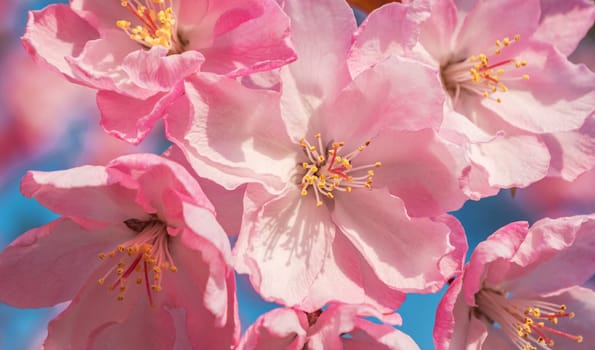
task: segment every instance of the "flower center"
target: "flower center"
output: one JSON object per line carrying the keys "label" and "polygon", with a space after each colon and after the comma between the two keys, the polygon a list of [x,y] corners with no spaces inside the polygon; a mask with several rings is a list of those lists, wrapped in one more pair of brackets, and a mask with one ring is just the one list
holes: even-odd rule
{"label": "flower center", "polygon": [[581,343],[584,338],[579,335],[573,335],[556,329],[560,319],[570,319],[575,317],[574,312],[567,312],[567,307],[563,304],[558,304],[537,300],[514,298],[507,298],[503,292],[488,288],[484,288],[476,295],[477,311],[493,323],[497,323],[519,349],[524,350],[537,350],[537,348],[550,349],[555,345],[554,337],[566,338]]}
{"label": "flower center", "polygon": [[525,74],[513,77],[507,76],[506,67],[521,68],[527,65],[525,60],[507,59],[502,60],[498,57],[506,48],[520,40],[520,35],[516,34],[513,40],[506,38],[496,41],[496,45],[492,54],[487,54],[481,53],[476,56],[472,56],[462,62],[450,63],[440,69],[444,86],[449,92],[453,98],[455,106],[462,89],[481,96],[492,99],[499,103],[502,102],[500,94],[508,91],[508,88],[503,81],[509,81],[522,79],[526,80],[529,79],[529,75]]}
{"label": "flower center", "polygon": [[121,0],[121,6],[127,9],[139,20],[140,24],[133,27],[131,22],[126,20],[117,20],[116,26],[127,33],[131,39],[148,48],[158,45],[167,48],[172,54],[183,52],[183,44],[178,38],[177,33],[176,18],[172,6],[172,0],[149,0],[145,1],[137,0]]}
{"label": "flower center", "polygon": [[300,139],[300,144],[308,158],[307,162],[302,163],[302,166],[306,171],[301,180],[300,185],[302,197],[308,195],[310,187],[316,196],[316,205],[320,207],[323,203],[321,199],[325,197],[330,199],[334,198],[333,191],[350,192],[355,188],[364,188],[371,189],[374,173],[373,168],[377,168],[381,166],[380,162],[353,167],[352,161],[370,144],[369,140],[350,153],[342,156],[340,151],[344,146],[344,142],[335,142],[329,147],[324,148],[322,142],[320,132],[314,136],[317,140],[317,147],[312,145],[304,138]]}
{"label": "flower center", "polygon": [[133,239],[117,246],[117,249],[107,253],[99,253],[99,259],[104,260],[118,259],[117,263],[110,268],[97,282],[103,286],[107,280],[112,280],[108,283],[110,291],[118,289],[119,293],[116,299],[123,301],[128,287],[128,281],[132,279],[139,285],[144,282],[150,305],[154,307],[152,292],[161,292],[162,271],[167,270],[175,273],[177,270],[169,250],[168,235],[165,224],[155,217],[146,221],[135,219],[126,220],[125,223],[129,228],[138,233]]}

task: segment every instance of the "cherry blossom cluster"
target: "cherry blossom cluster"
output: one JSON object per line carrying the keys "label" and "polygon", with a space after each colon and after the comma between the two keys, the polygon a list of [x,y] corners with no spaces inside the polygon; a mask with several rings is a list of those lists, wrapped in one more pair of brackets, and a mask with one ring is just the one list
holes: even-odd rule
{"label": "cherry blossom cluster", "polygon": [[[403,2],[326,0],[73,0],[30,13],[22,44],[35,62],[74,83],[94,89],[102,127],[108,135],[139,145],[159,122],[171,147],[162,154],[142,153],[120,156],[102,165],[87,165],[59,171],[28,171],[21,183],[21,191],[61,217],[23,234],[0,253],[0,301],[19,307],[46,307],[69,301],[68,307],[49,323],[44,349],[420,349],[411,337],[395,328],[405,322],[396,311],[409,293],[435,293],[447,287],[435,318],[434,341],[436,349],[589,350],[595,346],[595,292],[588,284],[595,274],[595,214],[507,224],[477,246],[465,265],[468,244],[462,224],[450,213],[469,201],[492,196],[502,189],[517,190],[547,177],[572,181],[595,167],[595,74],[582,64],[571,63],[568,58],[595,20],[595,4],[589,0],[411,0]],[[241,335],[234,273],[246,274],[260,297],[284,306],[263,315]],[[370,13],[358,27],[351,4]]]}

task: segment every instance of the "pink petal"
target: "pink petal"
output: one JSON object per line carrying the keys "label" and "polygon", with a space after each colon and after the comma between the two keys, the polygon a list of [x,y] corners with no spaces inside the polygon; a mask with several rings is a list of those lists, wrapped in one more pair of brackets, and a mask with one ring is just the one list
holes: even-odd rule
{"label": "pink petal", "polygon": [[243,198],[245,190],[245,185],[233,190],[227,190],[214,182],[204,178],[198,177],[185,158],[181,150],[174,145],[164,152],[163,156],[183,166],[199,183],[201,188],[213,205],[215,209],[217,220],[229,236],[236,236],[240,233],[241,220],[243,213]]}
{"label": "pink petal", "polygon": [[295,158],[302,149],[290,141],[279,117],[278,94],[269,91],[248,89],[236,81],[222,77],[204,76],[192,80],[186,84],[186,96],[177,104],[169,109],[166,124],[168,138],[178,145],[199,175],[216,182],[228,189],[235,188],[246,182],[257,182],[263,184],[273,191],[279,191],[286,183],[295,167],[296,162]]}
{"label": "pink petal", "polygon": [[[449,226],[426,219],[412,219],[407,216],[403,203],[399,198],[392,196],[385,190],[356,190],[335,199],[335,209],[333,213],[333,221],[363,255],[381,280],[390,286],[404,292],[430,292],[439,290],[447,279],[461,269],[460,264],[462,263],[457,248],[453,246],[451,235],[462,234],[462,232],[452,232]],[[444,264],[445,260],[453,259],[453,254],[457,255],[452,264]]]}
{"label": "pink petal", "polygon": [[44,206],[57,213],[70,218],[86,227],[97,226],[105,226],[106,224],[121,223],[130,218],[143,218],[147,216],[146,211],[131,200],[135,196],[138,185],[126,178],[122,173],[99,166],[84,166],[66,170],[49,172],[30,171],[24,177],[21,184],[21,192],[27,197],[33,197]]}
{"label": "pink petal", "polygon": [[[383,320],[384,316],[369,306],[359,305],[333,304],[323,311],[321,315],[309,331],[311,335],[308,344],[309,348],[314,349],[410,349],[418,349],[418,347],[410,337],[388,325],[382,324],[376,324],[361,318],[371,316]],[[348,334],[350,337],[346,339],[341,338],[343,334]]]}
{"label": "pink petal", "polygon": [[573,52],[581,40],[592,26],[595,20],[595,7],[591,1],[587,0],[569,0],[565,1],[549,0],[541,0],[541,15],[540,24],[533,38],[551,43],[561,52],[567,56]]}
{"label": "pink petal", "polygon": [[48,325],[48,337],[43,345],[47,349],[73,349],[122,347],[128,349],[148,349],[171,348],[174,341],[175,331],[172,318],[164,307],[151,308],[142,288],[132,288],[127,292],[126,299],[120,302],[113,295],[108,293],[108,288],[97,284],[98,275],[90,278],[86,285],[72,302],[69,307]]}
{"label": "pink petal", "polygon": [[22,39],[23,44],[28,52],[36,61],[41,62],[65,75],[69,78],[76,80],[78,79],[65,59],[67,57],[75,57],[79,55],[83,49],[87,41],[97,39],[99,35],[95,29],[71,10],[69,6],[64,4],[50,5],[43,10],[30,12],[25,34]]}
{"label": "pink petal", "polygon": [[355,39],[350,51],[348,62],[350,72],[353,78],[365,70],[391,56],[406,56],[416,43],[420,28],[420,23],[429,17],[429,6],[422,1],[413,3],[408,6],[396,3],[391,3],[381,7],[368,15],[355,34]]}
{"label": "pink petal", "polygon": [[543,178],[547,173],[549,167],[550,157],[547,147],[540,139],[534,136],[524,135],[514,136],[498,137],[490,142],[472,145],[471,159],[477,164],[484,168],[489,176],[489,185],[502,188],[509,188],[514,187],[521,188],[526,186]]}
{"label": "pink petal", "polygon": [[356,23],[352,11],[345,1],[319,0],[289,0],[284,2],[284,9],[291,19],[291,35],[294,46],[299,59],[282,70],[284,114],[289,113],[307,115],[303,113],[313,110],[325,99],[332,99],[347,83],[350,79],[346,64],[346,60],[349,48],[352,42],[352,35],[356,28]]}
{"label": "pink petal", "polygon": [[[455,43],[455,52],[460,53],[462,57],[467,57],[471,55],[475,55],[495,47],[496,40],[501,40],[505,37],[512,37],[518,34],[524,39],[530,37],[534,32],[538,25],[540,10],[539,0],[502,0],[497,2],[481,0],[475,0],[473,6],[467,14]],[[514,9],[514,16],[510,15],[511,9]],[[524,19],[522,21],[518,20],[520,18]]]}
{"label": "pink petal", "polygon": [[127,20],[137,24],[138,19],[125,8],[121,6],[121,2],[115,1],[82,0],[72,0],[70,3],[70,7],[78,14],[102,32],[112,29],[117,29],[116,24],[116,20]]}
{"label": "pink petal", "polygon": [[330,219],[327,207],[316,207],[314,196],[302,197],[296,189],[272,199],[253,185],[247,187],[244,205],[245,209],[245,216],[240,237],[233,251],[237,257],[235,268],[239,273],[249,273],[251,281],[256,290],[267,300],[275,300],[287,305],[297,305],[310,295],[310,290],[326,264],[333,240],[335,228]]}
{"label": "pink petal", "polygon": [[574,286],[561,293],[543,299],[545,302],[552,302],[560,305],[562,304],[566,305],[568,310],[574,313],[575,317],[571,319],[560,319],[556,328],[571,335],[581,335],[584,339],[582,343],[578,343],[577,341],[560,336],[552,336],[555,342],[555,348],[573,350],[583,350],[586,348],[592,347],[595,342],[592,335],[594,331],[592,327],[595,322],[595,291],[591,289],[585,288],[578,286]]}
{"label": "pink petal", "polygon": [[156,46],[148,50],[137,50],[130,53],[121,62],[123,71],[127,73],[131,83],[144,89],[150,90],[155,92],[159,91],[164,92],[170,91],[177,83],[194,73],[199,71],[204,59],[201,53],[194,51],[187,51],[179,54],[169,55],[166,48],[160,46]]}
{"label": "pink petal", "polygon": [[566,131],[580,128],[584,123],[586,119],[595,109],[595,75],[583,65],[574,65],[549,45],[535,42],[527,44],[525,49],[517,55],[527,61],[527,66],[523,67],[522,74],[529,74],[529,80],[521,79],[510,81],[502,80],[509,90],[502,94],[502,103],[498,103],[490,99],[482,99],[483,104],[488,108],[499,114],[504,120],[518,128],[536,133]]}
{"label": "pink petal", "polygon": [[[300,305],[303,309],[314,310],[322,307],[330,300],[352,304],[366,304],[387,312],[398,308],[405,299],[405,294],[391,288],[378,278],[372,267],[360,251],[343,235],[335,235],[330,252],[323,269],[312,286],[310,294]],[[340,295],[335,292],[341,290]]]}
{"label": "pink petal", "polygon": [[453,280],[440,302],[437,308],[435,323],[433,333],[433,339],[436,350],[463,349],[465,345],[467,330],[470,322],[471,308],[465,303],[461,293],[462,287],[462,277],[458,276]]}
{"label": "pink petal", "polygon": [[595,116],[591,116],[582,128],[577,131],[561,132],[543,136],[552,158],[548,176],[558,176],[567,181],[573,181],[579,176],[595,167]]}
{"label": "pink petal", "polygon": [[172,89],[169,93],[158,93],[146,99],[139,99],[123,95],[110,91],[100,91],[97,95],[97,103],[101,113],[101,124],[106,132],[118,138],[133,144],[139,144],[149,133],[152,129],[154,124],[165,112],[165,108],[183,93],[183,89],[180,84]]}
{"label": "pink petal", "polygon": [[396,57],[392,57],[361,74],[339,94],[335,101],[323,107],[318,118],[323,119],[319,122],[325,129],[323,135],[330,135],[330,139],[348,141],[353,148],[373,137],[382,129],[389,127],[396,130],[419,130],[425,128],[439,127],[442,117],[444,95],[436,71],[414,61]]}
{"label": "pink petal", "polygon": [[[533,225],[511,261],[519,266],[509,273],[506,289],[514,293],[530,293],[546,294],[573,286],[582,284],[595,274],[595,225],[595,215],[579,216],[556,219],[544,219],[537,222]],[[550,278],[554,273],[557,278]]]}
{"label": "pink petal", "polygon": [[471,306],[475,306],[475,295],[483,287],[484,283],[491,286],[498,286],[505,279],[507,274],[511,267],[511,261],[517,250],[524,240],[528,230],[528,222],[513,222],[501,228],[488,237],[488,239],[478,244],[472,254],[463,276],[463,290],[465,302]]}
{"label": "pink petal", "polygon": [[306,340],[306,331],[303,326],[307,324],[306,313],[291,309],[274,309],[258,318],[246,331],[239,344],[238,350],[256,350],[260,349],[281,350],[300,350],[305,346]]}
{"label": "pink petal", "polygon": [[[204,238],[207,233],[208,223],[203,223],[203,229],[196,231],[186,230],[181,233],[178,240],[171,240],[171,246],[172,256],[179,270],[174,273],[164,274],[163,289],[161,293],[165,293],[164,301],[167,305],[184,310],[185,318],[182,326],[193,348],[206,347],[216,349],[228,349],[236,344],[239,337],[239,322],[238,318],[234,276],[230,266],[226,262],[229,251],[229,246],[221,250],[210,241]],[[216,235],[226,238],[220,227]],[[212,222],[209,226],[218,226]]]}
{"label": "pink petal", "polygon": [[0,257],[0,271],[4,285],[0,292],[0,299],[4,302],[17,307],[47,307],[72,299],[80,289],[87,279],[101,264],[101,260],[97,257],[99,253],[113,250],[118,243],[126,240],[133,233],[122,224],[121,227],[111,227],[101,230],[87,231],[68,219],[59,219],[39,228],[33,229],[25,233],[5,248]]}
{"label": "pink petal", "polygon": [[[296,57],[289,41],[289,20],[274,0],[265,0],[253,2],[219,1],[218,6],[227,8],[218,10],[218,17],[214,23],[212,45],[198,49],[205,55],[206,60],[203,69],[205,71],[235,76],[273,69],[294,61]],[[212,21],[208,16],[204,21]],[[191,45],[193,38],[189,38]]]}
{"label": "pink petal", "polygon": [[431,15],[429,19],[421,23],[421,32],[419,40],[425,49],[441,64],[451,58],[447,57],[452,53],[453,40],[459,19],[456,5],[453,0],[433,0],[431,3]]}
{"label": "pink petal", "polygon": [[213,216],[214,208],[194,178],[181,165],[153,154],[135,154],[119,157],[108,164],[108,168],[120,171],[138,183],[140,189],[135,198],[136,202],[143,205],[147,212],[155,213],[170,226],[181,227],[187,224],[183,219],[185,216],[184,211],[187,205],[196,206],[206,210]]}
{"label": "pink petal", "polygon": [[126,72],[123,68],[122,63],[130,53],[141,49],[137,43],[133,41],[122,31],[116,28],[111,30],[102,32],[101,38],[88,41],[78,56],[74,57],[65,57],[76,77],[85,85],[101,90],[108,90],[143,99],[147,98],[156,93],[155,91],[148,90],[138,86],[133,83]]}
{"label": "pink petal", "polygon": [[343,349],[348,350],[368,349],[373,350],[384,350],[388,349],[397,350],[409,349],[414,350],[418,350],[419,346],[415,342],[410,336],[400,331],[388,326],[379,325],[359,318],[356,322],[356,329],[350,333],[350,339],[341,339]]}
{"label": "pink petal", "polygon": [[431,129],[427,129],[416,132],[409,132],[390,130],[385,130],[377,136],[371,139],[371,145],[356,158],[358,164],[373,164],[377,161],[381,161],[382,167],[374,169],[373,188],[387,187],[391,194],[396,195],[404,201],[409,214],[416,217],[423,216],[434,216],[460,208],[467,198],[461,189],[460,179],[463,174],[464,167],[468,166],[463,149],[448,143],[442,139]]}

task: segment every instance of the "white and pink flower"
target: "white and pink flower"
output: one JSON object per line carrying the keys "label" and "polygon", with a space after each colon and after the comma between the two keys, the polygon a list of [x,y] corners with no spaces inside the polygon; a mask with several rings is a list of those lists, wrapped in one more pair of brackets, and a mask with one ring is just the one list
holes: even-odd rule
{"label": "white and pink flower", "polygon": [[[593,135],[585,135],[578,132],[595,109],[595,75],[584,66],[571,64],[565,56],[573,49],[592,23],[595,12],[595,6],[582,0],[565,1],[513,0],[500,1],[417,0],[387,5],[370,14],[359,30],[349,60],[351,73],[356,76],[368,67],[395,55],[411,57],[433,66],[439,75],[447,98],[441,134],[460,144],[469,143],[469,155],[475,165],[469,175],[470,194],[476,198],[493,194],[500,188],[524,187],[548,175],[560,176],[570,181],[595,165],[591,156],[594,151]],[[401,30],[393,31],[384,30],[391,23],[400,23]],[[554,138],[563,137],[562,143],[545,139],[550,136]],[[569,166],[561,165],[560,159],[570,159]],[[590,138],[589,146],[584,146],[584,138]],[[563,31],[555,30],[563,25],[567,27]]]}
{"label": "white and pink flower", "polygon": [[476,248],[462,275],[457,277],[447,291],[438,308],[434,333],[435,349],[442,350],[480,349],[487,350],[514,349],[523,350],[548,349],[587,349],[593,347],[592,327],[595,322],[595,291],[580,286],[591,278],[595,271],[595,215],[550,219],[542,219],[529,228],[526,222],[511,223],[498,230]]}
{"label": "white and pink flower", "polygon": [[183,93],[181,82],[195,73],[205,71],[234,77],[275,68],[294,60],[295,56],[288,41],[289,21],[274,0],[235,1],[231,0],[209,1],[175,0],[146,1],[140,0],[72,0],[70,5],[60,4],[51,5],[40,11],[31,13],[23,41],[25,47],[35,60],[65,75],[68,80],[98,89],[97,102],[102,114],[102,125],[108,133],[133,143],[141,142],[169,103]]}
{"label": "white and pink flower", "polygon": [[459,185],[466,165],[461,149],[440,138],[435,130],[441,122],[443,97],[439,82],[432,70],[421,64],[396,57],[365,72],[352,81],[345,62],[356,26],[351,9],[341,1],[292,1],[285,1],[285,10],[292,20],[292,37],[300,60],[281,69],[281,92],[249,89],[234,80],[213,76],[196,77],[186,83],[186,96],[168,110],[167,125],[168,137],[178,145],[197,172],[231,190],[246,184],[242,226],[235,250],[237,271],[250,274],[252,283],[263,297],[312,311],[332,300],[350,303],[367,303],[392,309],[400,304],[403,292],[431,292],[439,290],[446,280],[459,269],[466,245],[461,227],[455,219],[443,213],[459,208],[466,198]]}
{"label": "white and pink flower", "polygon": [[227,237],[216,220],[212,206],[195,180],[179,165],[155,155],[143,154],[120,157],[105,166],[85,166],[56,172],[28,172],[22,183],[22,192],[63,217],[44,226],[28,231],[8,246],[0,255],[0,269],[4,286],[0,292],[0,301],[19,307],[44,307],[72,300],[69,306],[49,324],[48,336],[44,343],[45,349],[86,348],[125,348],[129,349],[198,348],[227,349],[236,344],[239,333],[234,276],[230,265],[230,249]]}

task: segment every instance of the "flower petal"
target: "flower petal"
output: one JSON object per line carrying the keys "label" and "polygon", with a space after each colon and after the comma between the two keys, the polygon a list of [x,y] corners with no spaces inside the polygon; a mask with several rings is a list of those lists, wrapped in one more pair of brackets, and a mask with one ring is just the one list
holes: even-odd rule
{"label": "flower petal", "polygon": [[517,250],[524,240],[528,230],[528,223],[520,221],[511,223],[501,228],[488,237],[485,241],[479,243],[473,252],[467,265],[463,277],[463,290],[465,301],[468,305],[475,306],[475,294],[480,291],[484,284],[492,286],[499,286],[505,278],[511,267],[511,261]]}
{"label": "flower petal", "polygon": [[[506,284],[506,289],[513,293],[533,293],[546,294],[584,283],[595,274],[595,223],[595,215],[579,216],[556,219],[544,219],[537,222],[532,226],[523,242],[511,260],[518,266],[509,272]],[[548,278],[555,272],[556,278]],[[556,273],[564,270],[563,274]]]}
{"label": "flower petal", "polygon": [[239,239],[233,251],[237,257],[235,268],[239,273],[249,273],[254,288],[267,300],[277,300],[286,305],[297,305],[310,295],[311,288],[324,268],[335,232],[334,224],[330,221],[329,208],[316,206],[314,195],[301,197],[298,188],[273,198],[266,195],[253,184],[247,187],[244,205],[245,215]]}
{"label": "flower petal", "polygon": [[138,99],[107,90],[99,91],[97,95],[97,102],[101,115],[101,125],[107,133],[132,144],[140,144],[152,129],[155,123],[165,112],[165,108],[184,92],[181,84],[171,89],[170,93],[158,93],[146,99]]}
{"label": "flower petal", "polygon": [[303,327],[307,322],[305,313],[292,309],[274,309],[258,318],[246,331],[238,347],[238,350],[257,350],[261,349],[280,350],[301,350],[305,345],[306,341],[306,331]]}
{"label": "flower petal", "polygon": [[567,56],[573,52],[581,39],[582,39],[592,26],[595,20],[595,7],[591,1],[585,0],[569,0],[565,1],[549,0],[541,0],[541,15],[540,24],[534,36],[537,40],[544,41],[551,43],[561,52]]}
{"label": "flower petal", "polygon": [[387,187],[391,194],[395,195],[403,200],[407,208],[407,212],[414,217],[439,215],[460,208],[467,198],[463,192],[460,184],[464,168],[468,166],[463,149],[442,139],[431,128],[415,132],[411,132],[392,130],[385,130],[371,140],[370,145],[356,158],[357,164],[373,164],[377,161],[381,161],[382,167],[374,169],[373,188]]}
{"label": "flower petal", "polygon": [[[540,5],[539,0],[503,0],[496,2],[481,0],[474,0],[473,6],[467,14],[455,42],[455,51],[464,58],[494,48],[496,40],[501,40],[505,37],[512,37],[517,34],[524,38],[529,38],[534,32],[538,25],[540,10]],[[514,11],[514,16],[509,15],[512,8]],[[524,19],[519,22],[519,18]],[[489,31],[484,29],[489,27]]]}
{"label": "flower petal", "polygon": [[[308,116],[326,99],[331,99],[349,82],[350,78],[346,63],[347,54],[352,41],[352,35],[357,26],[352,11],[345,1],[319,0],[289,0],[284,2],[284,9],[291,19],[291,36],[299,59],[295,62],[282,69],[283,115],[292,120],[303,121],[304,116]],[[289,130],[296,130],[302,133],[307,128],[290,125]]]}
{"label": "flower petal", "polygon": [[248,89],[232,79],[204,75],[190,80],[186,85],[186,95],[174,106],[169,109],[166,124],[168,137],[182,149],[189,162],[200,175],[218,183],[226,188],[231,189],[248,182],[260,182],[272,191],[278,191],[286,185],[297,163],[296,156],[301,152],[301,148],[290,141],[279,117],[279,105],[278,94],[269,91]]}
{"label": "flower petal", "polygon": [[550,160],[550,156],[547,147],[540,139],[535,136],[529,135],[512,136],[496,137],[492,141],[485,143],[473,144],[471,150],[471,159],[486,170],[488,177],[489,185],[502,188],[509,188],[514,187],[521,188],[526,186],[543,178],[547,173]]}
{"label": "flower petal", "polygon": [[[205,56],[206,60],[203,67],[203,71],[225,74],[232,77],[262,71],[273,69],[294,61],[296,57],[289,40],[289,19],[274,0],[263,0],[259,1],[217,1],[217,11],[211,7],[208,14],[202,21],[209,23],[213,23],[211,43],[207,46],[197,47]],[[189,38],[190,44],[189,48],[193,48],[192,38]]]}
{"label": "flower petal", "polygon": [[59,219],[39,228],[33,229],[25,233],[5,248],[0,257],[0,271],[4,285],[0,292],[0,298],[3,302],[19,307],[48,307],[72,299],[81,288],[87,279],[101,264],[101,260],[97,257],[99,253],[113,250],[117,244],[132,236],[133,232],[124,227],[110,227],[100,230],[87,231],[68,219]]}
{"label": "flower petal", "polygon": [[[356,190],[351,193],[336,197],[333,221],[363,255],[381,280],[395,289],[406,292],[434,292],[440,289],[448,278],[461,269],[462,260],[458,249],[451,244],[456,241],[450,236],[463,232],[452,232],[450,226],[423,218],[408,218],[403,202],[397,197],[392,196],[385,190]],[[453,264],[446,264],[444,260],[453,259],[453,254],[457,256]]]}
{"label": "flower petal", "polygon": [[354,41],[349,54],[348,63],[351,74],[354,78],[367,69],[391,56],[406,56],[417,42],[420,29],[420,22],[426,20],[430,14],[429,7],[425,2],[420,1],[407,5],[392,3],[381,7],[369,14],[360,26],[354,36]]}
{"label": "flower petal", "polygon": [[552,158],[548,176],[558,176],[567,181],[573,181],[579,176],[593,168],[595,165],[595,115],[592,115],[581,129],[577,131],[561,132],[542,136],[548,148]]}
{"label": "flower petal", "polygon": [[528,63],[522,70],[522,74],[529,74],[529,80],[512,77],[510,81],[502,80],[509,90],[501,95],[502,103],[498,103],[492,99],[482,99],[483,105],[497,113],[507,122],[521,129],[536,133],[566,131],[580,128],[595,109],[595,74],[583,65],[575,65],[570,62],[550,45],[530,41],[518,55]]}
{"label": "flower petal", "polygon": [[124,227],[124,221],[131,218],[145,218],[147,215],[144,209],[132,200],[135,196],[138,185],[118,171],[107,169],[101,166],[83,166],[65,170],[48,172],[30,171],[24,177],[21,184],[21,192],[27,197],[33,197],[50,210],[69,218],[86,227],[90,227],[94,225],[104,226],[108,224],[121,223]]}
{"label": "flower petal", "polygon": [[90,278],[85,286],[65,311],[48,324],[48,336],[44,344],[45,349],[64,349],[107,348],[120,347],[128,349],[156,349],[171,348],[175,339],[175,331],[172,318],[164,308],[160,307],[153,309],[149,304],[142,288],[131,288],[127,291],[126,300],[118,301],[113,295],[108,293],[108,287],[98,285],[96,281],[99,275]]}
{"label": "flower petal", "polygon": [[[171,240],[171,254],[178,268],[177,272],[164,274],[163,289],[161,293],[165,293],[164,301],[167,305],[184,310],[185,315],[182,327],[194,349],[203,346],[214,349],[227,349],[236,345],[239,337],[239,323],[237,311],[237,302],[235,294],[235,281],[231,267],[226,263],[229,255],[229,245],[225,250],[221,250],[210,241],[204,238],[208,232],[204,227],[208,225],[203,222],[203,228],[199,231],[184,230],[176,239]],[[226,238],[220,227],[217,235]]]}
{"label": "flower petal", "polygon": [[414,61],[397,57],[392,57],[359,75],[344,89],[340,93],[334,101],[323,106],[316,116],[320,121],[312,120],[323,125],[323,135],[330,135],[330,139],[348,141],[353,148],[374,137],[381,130],[387,128],[412,131],[421,129],[439,127],[442,119],[444,96],[436,71]]}
{"label": "flower petal", "polygon": [[78,80],[64,57],[75,57],[79,55],[83,49],[87,41],[93,40],[99,38],[99,33],[83,19],[78,16],[67,4],[55,4],[47,6],[44,10],[30,12],[25,34],[22,39],[23,44],[28,53],[37,61],[45,64],[65,75],[71,79]]}

